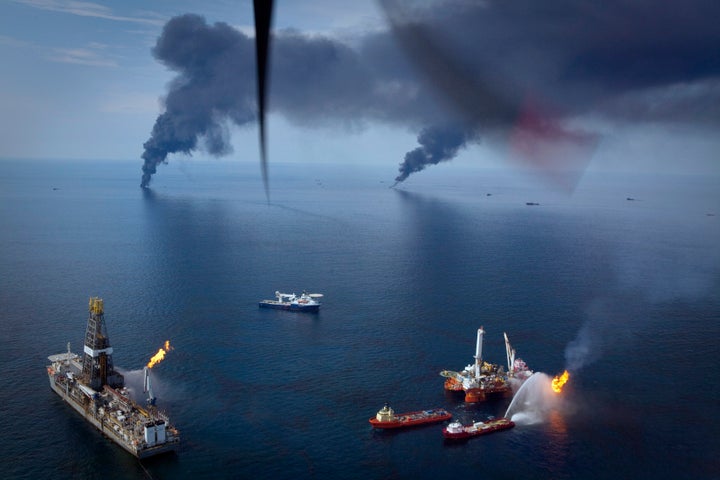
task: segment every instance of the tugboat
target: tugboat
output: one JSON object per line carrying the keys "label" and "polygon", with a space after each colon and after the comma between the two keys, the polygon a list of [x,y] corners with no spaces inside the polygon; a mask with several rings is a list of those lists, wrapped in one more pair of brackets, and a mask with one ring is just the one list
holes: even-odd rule
{"label": "tugboat", "polygon": [[377,413],[375,417],[369,419],[370,424],[375,428],[385,429],[409,427],[423,424],[434,423],[450,419],[452,415],[444,409],[438,408],[411,412],[399,414],[395,414],[392,408],[386,403],[382,409]]}
{"label": "tugboat", "polygon": [[259,302],[259,308],[266,308],[306,312],[318,312],[321,304],[318,300],[324,296],[317,293],[309,294],[304,292],[299,296],[293,293],[287,294],[275,291],[276,300],[263,300]]}
{"label": "tugboat", "polygon": [[468,425],[463,425],[458,421],[453,422],[443,429],[443,435],[446,439],[453,440],[462,440],[490,433],[501,430],[509,429],[514,427],[515,423],[507,418],[503,417],[482,422],[474,422]]}

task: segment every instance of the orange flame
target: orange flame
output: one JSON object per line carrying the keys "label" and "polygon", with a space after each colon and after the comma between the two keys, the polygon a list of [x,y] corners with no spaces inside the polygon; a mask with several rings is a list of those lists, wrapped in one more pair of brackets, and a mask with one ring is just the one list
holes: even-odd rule
{"label": "orange flame", "polygon": [[555,376],[551,382],[551,386],[552,390],[556,393],[561,393],[562,389],[565,384],[569,379],[569,373],[566,369],[562,375]]}
{"label": "orange flame", "polygon": [[170,345],[169,340],[166,340],[165,344],[163,349],[162,346],[155,355],[151,357],[151,358],[147,365],[148,368],[152,368],[155,365],[163,360],[167,352],[173,349]]}

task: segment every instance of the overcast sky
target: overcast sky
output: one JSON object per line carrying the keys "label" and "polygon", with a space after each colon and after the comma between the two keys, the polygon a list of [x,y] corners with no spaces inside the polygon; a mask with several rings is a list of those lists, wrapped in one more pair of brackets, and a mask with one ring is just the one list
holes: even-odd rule
{"label": "overcast sky", "polygon": [[[544,163],[551,157],[575,157],[577,168],[718,173],[720,102],[720,3],[709,1],[611,1],[605,2],[508,0],[411,2],[423,8],[393,7],[397,3],[311,1],[278,1],[272,26],[277,35],[272,45],[269,140],[270,161],[341,161],[401,165],[400,181],[429,164],[447,160],[491,166],[527,162]],[[255,97],[251,1],[204,1],[180,0],[83,2],[63,0],[5,0],[0,3],[0,158],[73,158],[138,160],[144,155],[172,161],[177,152],[192,151],[195,158],[217,156],[244,161],[258,161]]]}

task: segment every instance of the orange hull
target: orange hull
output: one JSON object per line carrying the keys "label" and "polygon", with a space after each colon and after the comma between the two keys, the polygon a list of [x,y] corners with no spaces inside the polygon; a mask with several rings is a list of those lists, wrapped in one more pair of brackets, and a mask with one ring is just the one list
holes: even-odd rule
{"label": "orange hull", "polygon": [[490,389],[477,388],[467,389],[465,392],[465,403],[474,403],[487,400],[487,396],[498,396],[507,397],[512,395],[512,391],[510,387],[504,386],[503,387],[489,388]]}
{"label": "orange hull", "polygon": [[463,389],[463,385],[453,378],[447,378],[444,383],[444,386],[445,390],[452,391],[462,391]]}
{"label": "orange hull", "polygon": [[479,388],[473,389],[468,389],[465,394],[465,403],[473,403],[480,402],[486,400],[486,395],[483,390]]}

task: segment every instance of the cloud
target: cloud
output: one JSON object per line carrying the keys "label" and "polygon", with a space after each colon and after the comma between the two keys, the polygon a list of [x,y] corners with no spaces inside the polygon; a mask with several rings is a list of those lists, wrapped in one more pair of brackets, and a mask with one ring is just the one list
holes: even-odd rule
{"label": "cloud", "polygon": [[0,35],[0,45],[9,46],[9,47],[18,48],[32,47],[33,45],[29,42],[22,40],[16,39],[16,38],[4,35]]}
{"label": "cloud", "polygon": [[111,67],[118,67],[117,62],[106,53],[108,46],[104,44],[95,42],[91,42],[84,48],[47,47],[38,45],[31,42],[16,39],[8,36],[0,35],[0,45],[4,45],[16,48],[27,49],[53,62],[75,64],[88,66]]}
{"label": "cloud", "polygon": [[96,3],[70,0],[11,0],[17,3],[42,10],[58,12],[85,17],[101,18],[106,20],[154,25],[162,25],[164,21],[160,16],[149,12],[142,12],[146,16],[140,17],[123,16],[115,13],[108,7]]}
{"label": "cloud", "polygon": [[603,104],[598,104],[597,114],[627,122],[662,120],[674,123],[704,125],[711,126],[717,124],[720,117],[720,76],[698,80],[675,83],[630,92],[609,99]]}
{"label": "cloud", "polygon": [[91,48],[54,48],[48,55],[48,59],[54,62],[75,64],[88,66],[111,67],[118,67],[117,63],[103,55],[95,49]]}
{"label": "cloud", "polygon": [[[388,20],[387,29],[370,31],[350,45],[334,38],[291,31],[275,32],[272,44],[269,109],[295,123],[320,128],[339,126],[359,128],[371,121],[402,126],[418,133],[419,148],[411,149],[400,166],[399,181],[430,164],[451,159],[464,146],[487,137],[537,139],[544,143],[540,149],[525,146],[531,162],[544,165],[544,158],[533,158],[534,150],[582,157],[561,167],[582,170],[597,140],[594,132],[579,128],[577,120],[594,114],[612,121],[719,123],[720,111],[701,102],[706,95],[717,98],[720,67],[716,53],[720,38],[714,19],[720,17],[720,3],[708,0],[686,2],[613,0],[599,5],[561,0],[548,2],[489,0],[482,2],[451,0],[422,3],[399,1],[382,1]],[[144,185],[169,153],[193,151],[203,145],[212,153],[228,152],[227,122],[243,125],[256,120],[253,38],[223,23],[207,24],[201,16],[186,15],[169,20],[152,52],[158,60],[177,74],[166,97],[165,108],[145,146]],[[546,144],[561,138],[560,148]]]}
{"label": "cloud", "polygon": [[158,101],[157,97],[147,93],[131,92],[109,92],[100,106],[100,111],[109,113],[120,114],[148,114],[152,115],[157,113],[158,109]]}

